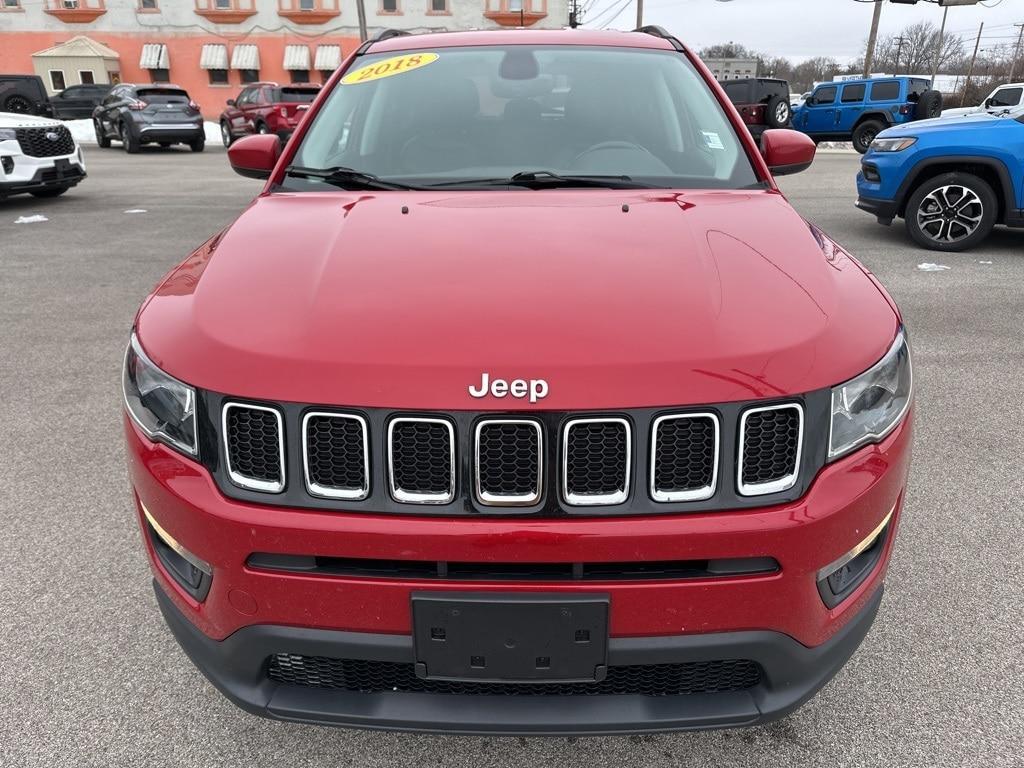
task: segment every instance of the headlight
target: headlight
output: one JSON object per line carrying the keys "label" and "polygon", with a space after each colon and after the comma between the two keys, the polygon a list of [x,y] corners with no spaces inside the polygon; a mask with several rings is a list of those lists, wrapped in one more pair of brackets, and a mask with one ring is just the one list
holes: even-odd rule
{"label": "headlight", "polygon": [[144,353],[136,337],[133,333],[126,353],[123,374],[123,387],[125,403],[129,414],[138,426],[151,438],[165,443],[191,456],[197,456],[195,404],[196,400],[195,390],[160,370]]}
{"label": "headlight", "polygon": [[9,140],[16,140],[16,133],[14,129],[6,128],[0,128],[0,141]]}
{"label": "headlight", "polygon": [[835,459],[868,442],[876,442],[888,434],[900,421],[910,405],[912,392],[912,367],[909,348],[902,328],[894,343],[884,357],[868,371],[832,390],[831,423],[829,447],[829,460]]}
{"label": "headlight", "polygon": [[874,140],[869,147],[876,152],[898,152],[906,149],[918,142],[916,138],[880,138]]}

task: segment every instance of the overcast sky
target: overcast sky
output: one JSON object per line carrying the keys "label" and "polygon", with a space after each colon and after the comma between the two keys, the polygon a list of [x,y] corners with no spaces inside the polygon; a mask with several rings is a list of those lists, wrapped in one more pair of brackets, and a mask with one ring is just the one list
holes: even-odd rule
{"label": "overcast sky", "polygon": [[[830,56],[844,61],[862,56],[872,17],[872,5],[851,0],[733,0],[726,2],[711,0],[645,0],[645,23],[662,25],[695,48],[732,40],[764,53],[801,60],[815,56]],[[1024,22],[1024,0],[984,0],[987,6],[950,7],[947,29],[973,44],[979,23],[984,21],[986,26],[982,46],[1016,40],[1019,31],[1011,26],[1015,22]],[[612,28],[631,29],[636,25],[636,0],[581,0],[582,7],[589,8],[584,18],[585,26],[604,27],[611,21]],[[919,20],[930,20],[939,25],[944,10],[935,4],[921,1],[915,6],[886,3],[882,13],[881,34],[895,33]],[[621,15],[612,21],[621,7]]]}

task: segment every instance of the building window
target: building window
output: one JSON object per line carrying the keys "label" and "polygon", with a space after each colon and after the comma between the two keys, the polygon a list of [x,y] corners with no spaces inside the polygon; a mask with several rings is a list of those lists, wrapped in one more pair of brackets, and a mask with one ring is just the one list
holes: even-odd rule
{"label": "building window", "polygon": [[309,70],[295,69],[290,70],[291,80],[293,84],[310,82],[309,75]]}
{"label": "building window", "polygon": [[260,78],[258,69],[239,69],[242,84],[243,83],[251,83],[258,82]]}
{"label": "building window", "polygon": [[21,10],[20,0],[4,0],[0,5],[0,10]]}
{"label": "building window", "polygon": [[232,0],[215,0],[214,7],[218,10],[232,10]]}
{"label": "building window", "polygon": [[169,69],[163,68],[155,68],[149,70],[152,83],[170,83],[169,73]]}
{"label": "building window", "polygon": [[316,4],[315,0],[299,0],[299,9],[305,11],[309,11],[316,10]]}
{"label": "building window", "polygon": [[380,0],[379,13],[386,14],[396,14],[400,13],[399,0]]}
{"label": "building window", "polygon": [[159,10],[157,0],[139,0],[139,10],[146,11],[154,11]]}
{"label": "building window", "polygon": [[89,70],[81,70],[78,72],[79,80],[80,84],[94,84],[95,82],[94,75],[93,71]]}
{"label": "building window", "polygon": [[75,10],[79,8],[79,0],[63,0],[62,5],[64,9],[69,10]]}
{"label": "building window", "polygon": [[63,70],[50,70],[49,75],[51,87],[53,91],[63,91],[65,87],[65,80]]}
{"label": "building window", "polygon": [[445,14],[449,13],[448,0],[428,0],[429,5],[428,8],[428,13],[433,14]]}
{"label": "building window", "polygon": [[212,85],[229,85],[229,74],[227,69],[208,69],[209,77],[209,83]]}

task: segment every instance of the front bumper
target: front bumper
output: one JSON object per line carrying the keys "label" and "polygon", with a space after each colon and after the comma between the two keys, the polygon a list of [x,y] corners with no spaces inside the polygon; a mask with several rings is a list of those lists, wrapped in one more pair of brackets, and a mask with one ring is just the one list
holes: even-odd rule
{"label": "front bumper", "polygon": [[86,177],[86,171],[80,148],[70,155],[53,157],[35,157],[23,154],[17,141],[2,141],[0,145],[0,197],[59,187],[73,187]]}
{"label": "front bumper", "polygon": [[[909,465],[913,418],[911,414],[883,441],[826,466],[803,497],[795,502],[739,512],[690,513],[652,518],[442,519],[267,507],[226,498],[203,467],[146,438],[125,418],[131,478],[142,525],[141,503],[176,541],[212,567],[213,579],[202,603],[185,592],[156,558],[151,537],[145,536],[161,607],[175,635],[200,669],[227,695],[248,711],[277,718],[383,728],[483,733],[610,733],[745,725],[785,715],[815,693],[852,654],[873,620],[898,524]],[[764,678],[750,690],[668,696],[468,696],[414,692],[358,692],[281,684],[268,677],[268,656],[280,653],[409,663],[412,657],[411,594],[422,590],[470,592],[539,592],[577,597],[599,592],[609,597],[609,664],[683,663],[703,659],[752,659],[762,666]],[[624,562],[774,557],[781,568],[769,574],[672,580],[568,582],[524,581],[449,581],[268,571],[246,564],[255,552],[389,560],[556,563],[582,561]],[[828,609],[818,591],[818,571],[856,547],[893,510],[893,516],[881,555],[865,580],[840,605]]]}
{"label": "front bumper", "polygon": [[861,196],[856,201],[856,207],[877,217],[878,222],[889,226],[898,215],[898,206],[895,201],[887,200],[882,200]]}

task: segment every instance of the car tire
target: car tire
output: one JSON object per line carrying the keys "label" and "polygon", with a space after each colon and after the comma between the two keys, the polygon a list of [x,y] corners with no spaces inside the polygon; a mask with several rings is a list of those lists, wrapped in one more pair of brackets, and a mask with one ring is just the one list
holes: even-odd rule
{"label": "car tire", "polygon": [[884,124],[876,120],[865,120],[854,129],[852,136],[853,145],[855,150],[862,155],[866,153],[877,134],[886,128]]}
{"label": "car tire", "polygon": [[770,128],[778,129],[785,128],[789,125],[792,117],[792,108],[787,98],[779,96],[775,96],[767,104],[765,115],[765,121]]}
{"label": "car tire", "polygon": [[97,143],[100,148],[109,148],[111,145],[111,140],[105,133],[99,120],[95,119],[93,120]]}
{"label": "car tire", "polygon": [[123,123],[119,123],[119,135],[121,139],[123,147],[126,153],[133,154],[138,153],[140,148],[140,144],[138,139],[134,137],[130,129]]}
{"label": "car tire", "polygon": [[985,240],[995,226],[998,214],[998,199],[990,184],[971,173],[951,172],[928,179],[918,186],[907,201],[905,212],[905,220],[908,232],[914,241],[926,249],[944,252],[957,252],[971,249]]}
{"label": "car tire", "polygon": [[201,136],[193,140],[189,144],[190,148],[192,152],[203,152],[205,147],[205,137]]}
{"label": "car tire", "polygon": [[65,186],[61,187],[56,187],[39,190],[30,191],[30,194],[38,198],[52,198],[57,197],[67,192],[70,187]]}
{"label": "car tire", "polygon": [[222,121],[220,124],[220,129],[222,141],[225,148],[230,148],[230,147],[234,140],[227,122]]}
{"label": "car tire", "polygon": [[11,113],[24,114],[32,114],[35,112],[33,104],[28,98],[20,94],[14,94],[5,100],[3,106],[3,111]]}
{"label": "car tire", "polygon": [[943,98],[941,92],[934,90],[930,90],[923,93],[919,98],[915,108],[913,120],[931,119],[940,117],[943,107]]}

